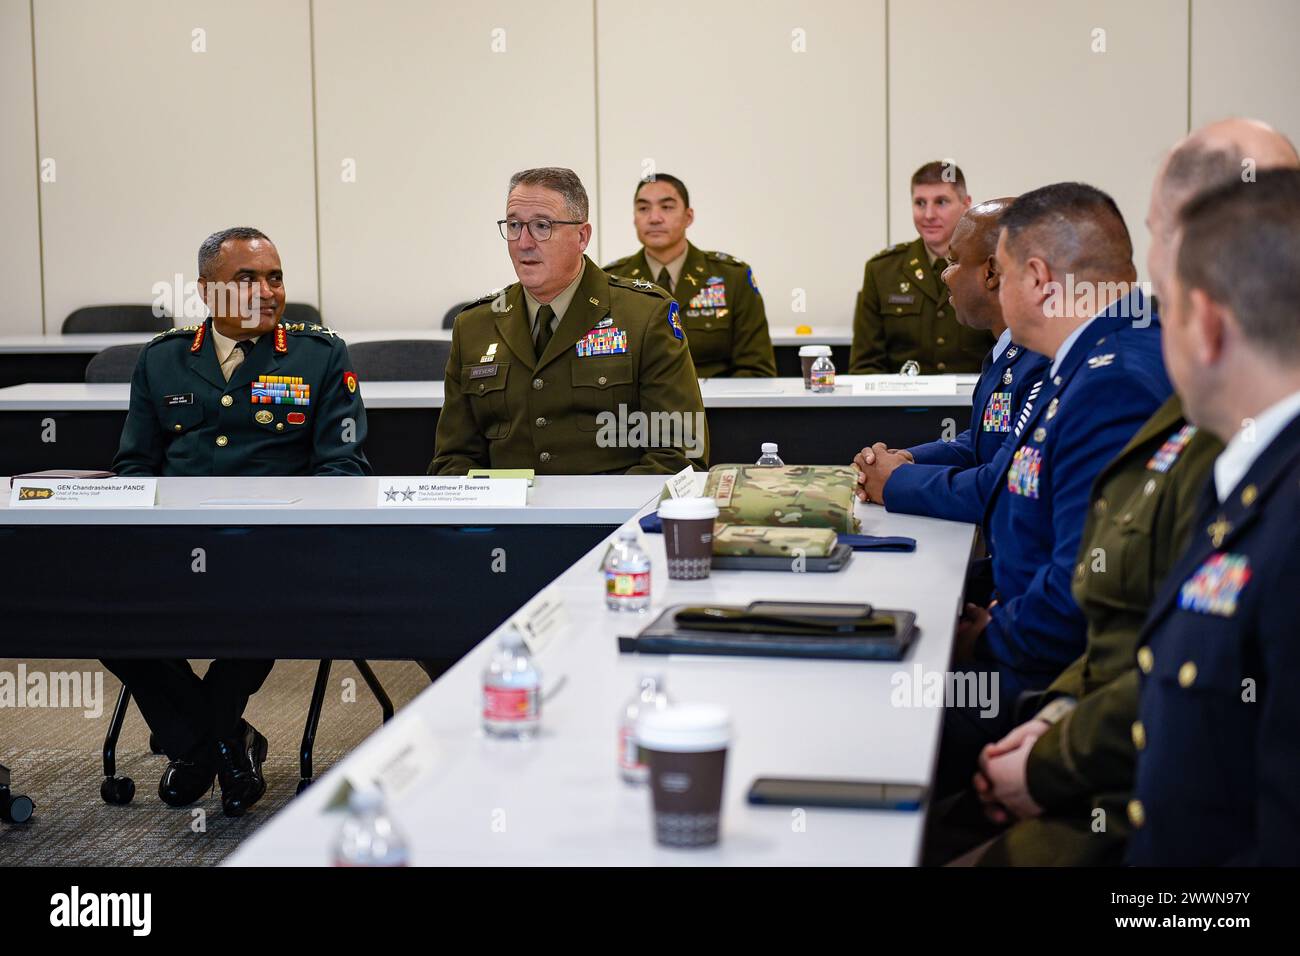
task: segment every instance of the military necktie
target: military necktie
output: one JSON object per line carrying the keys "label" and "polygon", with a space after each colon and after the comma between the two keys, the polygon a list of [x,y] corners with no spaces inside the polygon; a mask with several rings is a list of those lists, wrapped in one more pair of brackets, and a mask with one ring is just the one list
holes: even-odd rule
{"label": "military necktie", "polygon": [[256,344],[251,340],[242,340],[236,342],[223,368],[227,382],[232,377],[235,370],[246,360]]}
{"label": "military necktie", "polygon": [[663,267],[658,275],[657,282],[661,287],[672,295],[673,289],[671,277],[666,267]]}
{"label": "military necktie", "polygon": [[555,313],[551,306],[547,304],[540,307],[537,313],[537,330],[535,342],[535,350],[537,358],[541,358],[552,336],[552,323]]}

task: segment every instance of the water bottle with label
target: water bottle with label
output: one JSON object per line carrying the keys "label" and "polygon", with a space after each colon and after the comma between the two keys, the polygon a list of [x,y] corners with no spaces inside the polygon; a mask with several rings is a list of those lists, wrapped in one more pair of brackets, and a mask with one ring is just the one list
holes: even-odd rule
{"label": "water bottle with label", "polygon": [[483,725],[485,732],[492,736],[527,739],[538,731],[540,724],[541,694],[541,673],[534,664],[518,628],[510,626],[501,635],[499,647],[483,673]]}
{"label": "water bottle with label", "polygon": [[641,673],[638,691],[623,708],[619,730],[618,755],[620,775],[625,782],[634,785],[644,784],[648,776],[648,768],[640,760],[636,732],[637,722],[642,713],[655,709],[666,709],[672,702],[664,690],[664,678],[660,672],[648,672]]}
{"label": "water bottle with label", "polygon": [[810,369],[810,386],[812,392],[819,393],[833,392],[835,387],[835,366],[829,357],[824,355],[818,357]]}
{"label": "water bottle with label", "polygon": [[606,554],[603,568],[607,608],[612,610],[641,612],[646,610],[650,603],[650,558],[640,546],[635,528],[624,528],[618,532],[616,539]]}
{"label": "water bottle with label", "polygon": [[778,454],[778,443],[766,442],[761,445],[761,455],[756,464],[760,466],[780,467],[785,464]]}
{"label": "water bottle with label", "polygon": [[409,865],[409,853],[406,841],[387,814],[381,792],[372,786],[353,790],[348,797],[348,811],[335,842],[333,852],[333,865],[343,867],[393,867]]}

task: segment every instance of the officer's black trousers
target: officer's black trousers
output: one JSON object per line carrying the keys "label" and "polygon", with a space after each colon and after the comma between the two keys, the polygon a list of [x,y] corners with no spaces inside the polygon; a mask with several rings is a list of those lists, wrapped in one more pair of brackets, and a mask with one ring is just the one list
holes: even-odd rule
{"label": "officer's black trousers", "polygon": [[261,687],[274,665],[274,660],[213,660],[203,678],[197,676],[186,660],[103,660],[103,664],[125,684],[134,697],[150,728],[157,737],[169,759],[179,759],[219,737],[232,737],[238,734],[241,717],[250,696]]}

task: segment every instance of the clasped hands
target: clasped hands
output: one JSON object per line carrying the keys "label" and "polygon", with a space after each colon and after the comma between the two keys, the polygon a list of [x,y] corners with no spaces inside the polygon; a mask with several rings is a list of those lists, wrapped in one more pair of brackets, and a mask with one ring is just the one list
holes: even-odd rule
{"label": "clasped hands", "polygon": [[855,493],[860,501],[883,504],[883,489],[890,476],[901,465],[914,462],[912,454],[904,449],[890,449],[882,442],[878,442],[869,447],[865,447],[853,458],[853,464],[858,473]]}

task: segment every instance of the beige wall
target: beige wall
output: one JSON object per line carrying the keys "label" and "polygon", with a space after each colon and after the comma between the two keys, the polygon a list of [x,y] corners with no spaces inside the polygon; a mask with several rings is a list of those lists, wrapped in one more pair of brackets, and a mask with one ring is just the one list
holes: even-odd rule
{"label": "beige wall", "polygon": [[[1151,182],[1163,151],[1187,131],[1187,0],[1091,0],[1084,4],[997,2],[982,5],[977,16],[966,0],[933,0],[923,5],[893,2],[890,13],[890,68],[891,240],[915,239],[909,204],[909,177],[927,160],[955,158],[964,171],[973,200],[1018,194],[1055,181],[1082,180],[1111,193],[1123,211],[1134,241],[1139,271],[1145,278],[1147,235],[1143,224]],[[961,67],[935,73],[933,62],[961,63]],[[922,57],[903,51],[925,51]]]}
{"label": "beige wall", "polygon": [[1300,37],[1300,4],[1295,0],[1194,0],[1192,18],[1191,118],[1194,126],[1232,115],[1249,115],[1264,120],[1287,132],[1295,140],[1300,139],[1300,62],[1295,45]]}
{"label": "beige wall", "polygon": [[561,165],[573,168],[596,197],[592,19],[591,0],[526,0],[449,6],[411,0],[378,4],[340,0],[315,0],[317,120],[323,315],[340,327],[428,327],[439,324],[449,306],[515,281],[506,246],[498,231],[510,174],[529,166]]}
{"label": "beige wall", "polygon": [[[847,325],[863,260],[886,242],[912,238],[906,180],[917,164],[932,158],[957,158],[978,197],[1017,192],[1057,179],[1080,178],[1106,189],[1121,202],[1144,260],[1146,193],[1160,153],[1193,123],[1231,113],[1257,114],[1300,136],[1300,69],[1289,46],[1300,31],[1300,4],[1291,0],[1191,0],[1160,0],[909,2],[902,0],[661,0],[652,9],[626,0],[436,0],[35,0],[35,110],[27,0],[0,0],[0,197],[5,213],[0,334],[56,330],[73,307],[98,302],[148,302],[154,283],[193,277],[195,248],[208,231],[232,224],[257,224],[278,241],[291,299],[321,303],[327,320],[343,329],[435,326],[447,306],[514,278],[495,227],[509,173],[526,165],[569,164],[584,178],[593,199],[594,257],[604,262],[635,249],[628,194],[647,161],[688,181],[698,216],[691,239],[750,260],[774,324]],[[56,161],[56,179],[37,188],[37,153]],[[195,29],[205,30],[206,53],[192,52]],[[1095,29],[1105,29],[1106,52],[1092,52]]]}
{"label": "beige wall", "polygon": [[37,177],[30,12],[28,0],[0,0],[0,205],[3,227],[0,231],[0,299],[0,335],[35,334],[42,333],[39,224],[37,202]]}
{"label": "beige wall", "polygon": [[[36,64],[41,155],[56,160],[57,181],[42,185],[46,331],[56,332],[69,311],[88,303],[150,303],[152,287],[179,272],[192,281],[198,245],[208,233],[230,225],[256,225],[274,238],[280,250],[291,300],[317,301],[308,0],[221,0],[39,0],[35,5]],[[195,52],[194,30],[202,30],[207,52]]]}
{"label": "beige wall", "polygon": [[850,318],[864,259],[885,243],[884,0],[812,4],[778,0],[660,0],[654,9],[666,23],[688,24],[678,56],[666,57],[664,37],[647,38],[645,8],[619,0],[597,2],[602,197],[601,250],[606,262],[639,249],[632,221],[632,196],[637,183],[650,167],[679,176],[687,184],[697,219],[688,236],[699,247],[727,252],[751,264],[772,324]]}

